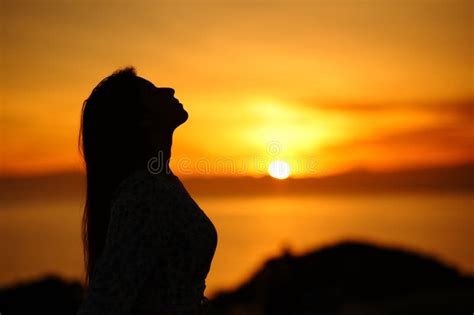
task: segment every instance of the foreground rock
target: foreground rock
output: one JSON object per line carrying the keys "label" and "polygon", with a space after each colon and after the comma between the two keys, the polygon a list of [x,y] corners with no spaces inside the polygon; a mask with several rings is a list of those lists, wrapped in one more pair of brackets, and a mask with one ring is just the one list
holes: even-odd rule
{"label": "foreground rock", "polygon": [[345,242],[334,246],[325,248],[297,257],[287,254],[269,261],[247,282],[234,291],[220,293],[213,300],[213,314],[265,314],[279,315],[304,314],[431,314],[471,314],[474,310],[474,279],[470,276],[463,276],[454,269],[430,258],[396,249],[381,248],[363,243]]}
{"label": "foreground rock", "polygon": [[0,289],[0,313],[3,315],[23,315],[32,314],[40,315],[44,314],[53,315],[58,314],[71,315],[76,313],[82,299],[83,293],[83,288],[79,282],[67,282],[56,276],[50,275],[31,282],[20,283],[11,287]]}
{"label": "foreground rock", "polygon": [[[303,315],[314,314],[321,315],[372,314],[383,315],[430,314],[471,314],[474,310],[474,277],[461,274],[455,269],[428,257],[396,249],[383,248],[363,243],[346,242],[324,248],[299,256],[294,256],[288,253],[270,260],[249,280],[234,291],[220,293],[211,302],[210,315]],[[83,289],[79,282],[67,282],[55,276],[47,276],[38,280],[0,289],[0,314],[5,315],[28,314],[75,314],[83,295]]]}

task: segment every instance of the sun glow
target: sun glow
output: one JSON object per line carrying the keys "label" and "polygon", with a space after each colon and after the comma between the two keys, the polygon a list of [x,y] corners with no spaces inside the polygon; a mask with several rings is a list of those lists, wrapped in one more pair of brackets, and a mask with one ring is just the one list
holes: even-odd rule
{"label": "sun glow", "polygon": [[280,179],[285,179],[289,177],[290,173],[290,167],[288,163],[284,161],[278,160],[271,162],[268,168],[269,175],[275,178]]}

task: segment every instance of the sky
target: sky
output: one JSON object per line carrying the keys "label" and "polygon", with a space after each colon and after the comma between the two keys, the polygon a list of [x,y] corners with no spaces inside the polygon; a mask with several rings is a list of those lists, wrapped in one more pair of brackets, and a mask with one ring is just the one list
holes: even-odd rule
{"label": "sky", "polygon": [[290,164],[293,176],[316,176],[360,168],[383,170],[472,162],[474,133],[472,125],[474,99],[473,56],[473,4],[469,1],[413,1],[391,0],[366,1],[152,1],[21,1],[6,0],[1,2],[1,169],[3,174],[33,174],[82,169],[78,147],[78,133],[82,103],[99,81],[121,67],[134,65],[139,75],[162,87],[173,87],[190,116],[174,133],[172,168],[182,176],[226,175],[263,175],[272,160],[284,160]]}

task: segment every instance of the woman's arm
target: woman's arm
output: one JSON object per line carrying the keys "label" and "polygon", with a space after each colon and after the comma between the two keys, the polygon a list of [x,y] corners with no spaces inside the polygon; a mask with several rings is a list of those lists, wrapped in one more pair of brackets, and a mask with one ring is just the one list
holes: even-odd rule
{"label": "woman's arm", "polygon": [[173,199],[169,190],[160,180],[152,177],[147,177],[122,184],[115,199],[112,203],[110,221],[104,250],[102,255],[98,260],[90,279],[90,284],[77,315],[114,315],[129,314],[140,290],[156,264],[160,247],[164,245],[166,227],[164,226],[169,214]]}

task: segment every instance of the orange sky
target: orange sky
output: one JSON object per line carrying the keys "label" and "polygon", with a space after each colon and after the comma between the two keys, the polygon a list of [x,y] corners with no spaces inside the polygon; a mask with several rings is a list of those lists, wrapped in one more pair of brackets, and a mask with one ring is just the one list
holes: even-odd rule
{"label": "orange sky", "polygon": [[140,75],[160,86],[171,86],[190,114],[188,122],[176,131],[173,148],[174,169],[183,175],[216,174],[228,173],[262,175],[271,160],[282,159],[291,163],[294,174],[308,176],[336,172],[356,167],[381,169],[472,161],[474,133],[472,125],[473,91],[473,5],[468,1],[281,1],[273,2],[231,1],[129,1],[2,1],[1,153],[2,173],[40,173],[81,167],[77,147],[77,137],[81,105],[98,81],[120,67],[133,64]]}

